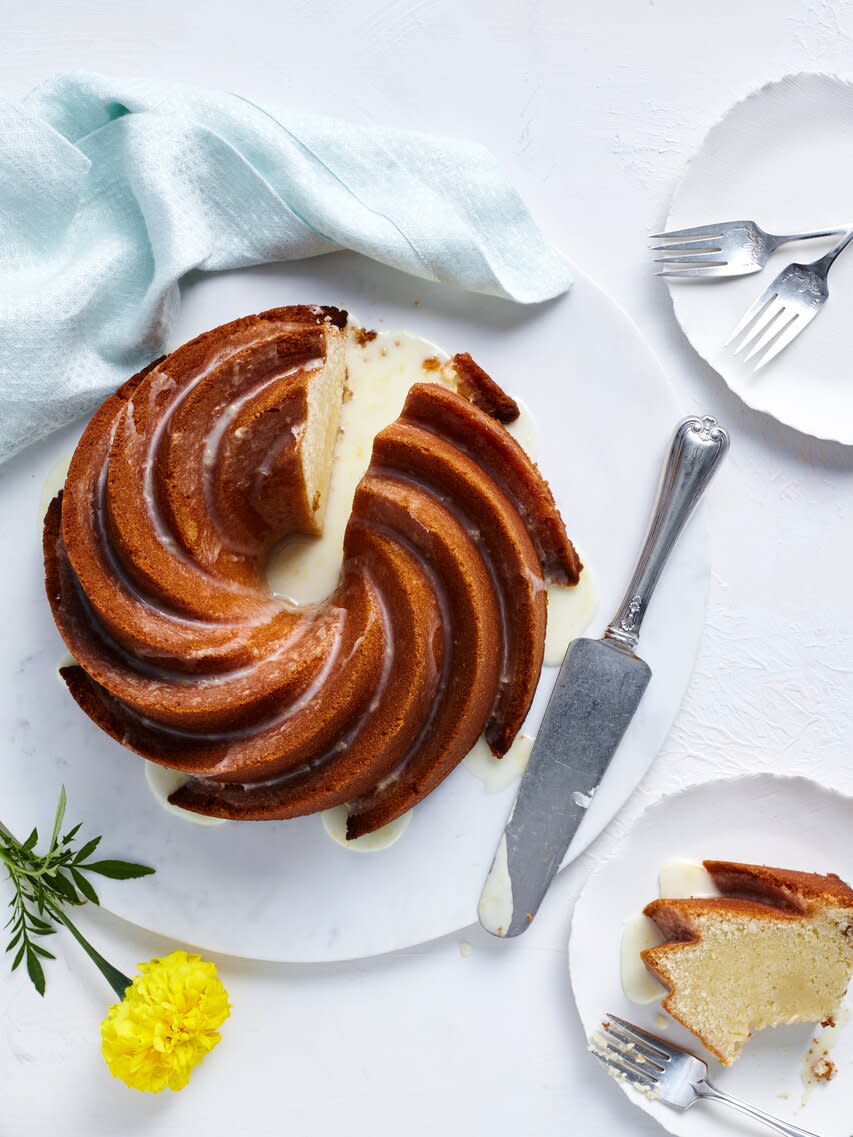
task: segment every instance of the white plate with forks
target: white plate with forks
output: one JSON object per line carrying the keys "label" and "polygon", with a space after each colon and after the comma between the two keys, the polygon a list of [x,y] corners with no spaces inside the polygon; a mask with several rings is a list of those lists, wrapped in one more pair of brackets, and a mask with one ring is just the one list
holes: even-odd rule
{"label": "white plate with forks", "polygon": [[[658,1001],[642,1005],[629,1001],[620,984],[620,951],[623,928],[657,894],[659,869],[674,856],[694,861],[715,858],[835,874],[853,880],[853,845],[848,838],[853,822],[853,799],[804,777],[756,774],[709,781],[657,799],[590,875],[575,905],[569,949],[571,984],[586,1037],[594,1039],[608,1014],[619,1016],[708,1061],[711,1082],[719,1089],[799,1128],[826,1137],[848,1137],[853,1130],[849,1107],[853,1077],[853,1014],[843,1009],[837,1030],[797,1024],[756,1032],[732,1067],[723,1068],[686,1029],[662,1012]],[[619,1080],[614,1081],[632,1102],[678,1137],[717,1137],[721,1134],[755,1135],[767,1131],[716,1104],[702,1102],[683,1113]],[[825,1051],[837,1069],[830,1082],[817,1084],[807,1071]],[[600,1076],[597,1065],[589,1055],[590,1079]]]}
{"label": "white plate with forks", "polygon": [[[765,231],[782,234],[844,227],[853,222],[853,84],[831,75],[798,73],[763,87],[735,105],[709,132],[676,189],[664,229],[668,231],[737,218],[754,218]],[[726,345],[733,331],[753,303],[788,263],[812,261],[826,253],[839,238],[831,237],[783,245],[771,254],[763,271],[722,280],[667,280],[677,321],[695,350],[713,367],[744,402],[805,433],[853,446],[853,249],[840,256],[832,269],[829,298],[817,319],[767,365],[755,371],[760,354],[747,361],[747,350],[736,354],[737,342]]]}

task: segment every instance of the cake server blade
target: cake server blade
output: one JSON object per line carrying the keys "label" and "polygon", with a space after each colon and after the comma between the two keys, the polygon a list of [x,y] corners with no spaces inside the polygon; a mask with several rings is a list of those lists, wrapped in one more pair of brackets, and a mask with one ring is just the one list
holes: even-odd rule
{"label": "cake server blade", "polygon": [[649,528],[632,580],[617,612],[601,640],[578,639],[569,646],[480,899],[479,917],[484,929],[500,937],[518,936],[529,927],[604,775],[651,679],[651,668],[634,653],[645,612],[667,557],[728,448],[729,436],[711,416],[692,416],[678,424],[670,446]]}
{"label": "cake server blade", "polygon": [[651,678],[651,671],[643,659],[607,640],[578,639],[569,646],[553,691],[480,902],[479,916],[484,928],[498,936],[516,936],[527,928],[585,815],[588,806]]}

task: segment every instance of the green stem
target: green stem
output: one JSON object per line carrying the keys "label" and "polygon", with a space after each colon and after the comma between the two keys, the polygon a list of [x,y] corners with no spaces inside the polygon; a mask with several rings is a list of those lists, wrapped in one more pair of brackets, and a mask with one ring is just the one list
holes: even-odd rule
{"label": "green stem", "polygon": [[[53,872],[52,856],[55,851],[55,845],[45,857],[41,869],[35,869],[32,865],[32,858],[23,858],[26,865],[26,875],[33,879],[37,879]],[[0,845],[0,859],[12,873],[21,868],[21,864],[5,852]],[[17,852],[22,856],[21,844],[11,831],[0,821],[0,833],[13,843]]]}
{"label": "green stem", "polygon": [[98,968],[120,1000],[124,998],[126,991],[131,985],[132,980],[110,964],[85,938],[60,907],[51,906],[51,911],[54,917],[66,927]]}
{"label": "green stem", "polygon": [[[0,862],[6,867],[10,880],[16,881],[19,869],[18,863],[14,855],[4,849],[2,842],[0,842]],[[8,828],[0,821],[0,834],[12,842],[16,850],[20,848],[19,842],[17,840]]]}
{"label": "green stem", "polygon": [[[0,821],[0,834],[4,835],[9,840],[16,846],[20,844],[10,830]],[[8,864],[8,858],[3,853],[2,846],[0,846],[0,857],[4,862]]]}

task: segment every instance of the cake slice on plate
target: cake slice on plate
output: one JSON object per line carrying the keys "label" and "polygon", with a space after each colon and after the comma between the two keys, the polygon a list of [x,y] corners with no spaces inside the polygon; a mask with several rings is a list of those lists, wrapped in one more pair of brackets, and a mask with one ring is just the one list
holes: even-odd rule
{"label": "cake slice on plate", "polygon": [[643,910],[657,925],[667,941],[640,953],[648,969],[669,989],[662,1006],[726,1065],[734,1062],[752,1031],[795,1022],[824,1023],[836,1016],[853,973],[853,890],[835,874],[823,875],[722,861],[703,862],[722,896],[702,899],[657,899]]}

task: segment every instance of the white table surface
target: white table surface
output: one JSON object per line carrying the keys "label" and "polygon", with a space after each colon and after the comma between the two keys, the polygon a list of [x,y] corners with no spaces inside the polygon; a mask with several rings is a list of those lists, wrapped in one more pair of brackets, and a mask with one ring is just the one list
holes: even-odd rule
{"label": "white table surface", "polygon": [[[276,1134],[422,1137],[435,1133],[546,1136],[659,1133],[588,1058],[569,990],[565,951],[573,900],[590,866],[646,802],[667,788],[677,766],[699,780],[756,768],[803,772],[835,785],[851,784],[853,654],[851,585],[853,449],[813,441],[743,407],[679,337],[664,288],[650,274],[644,234],[659,225],[683,162],[728,105],[756,85],[795,69],[852,72],[853,6],[848,0],[474,0],[288,0],[147,0],[6,0],[0,7],[3,64],[0,93],[14,97],[54,70],[77,68],[184,79],[355,119],[467,136],[486,142],[506,164],[547,234],[621,302],[645,331],[688,410],[715,413],[734,436],[731,455],[711,495],[714,569],[705,640],[685,705],[657,762],[631,803],[585,859],[560,877],[536,923],[520,942],[495,942],[475,928],[400,955],[345,965],[300,967],[217,960],[235,1007],[222,1043],[182,1094],[139,1095],[111,1079],[98,1053],[98,1026],[110,993],[73,943],[59,940],[45,1001],[0,962],[0,1135],[63,1134],[67,1137]],[[106,955],[125,969],[172,946],[103,913],[91,912],[79,922]]]}

